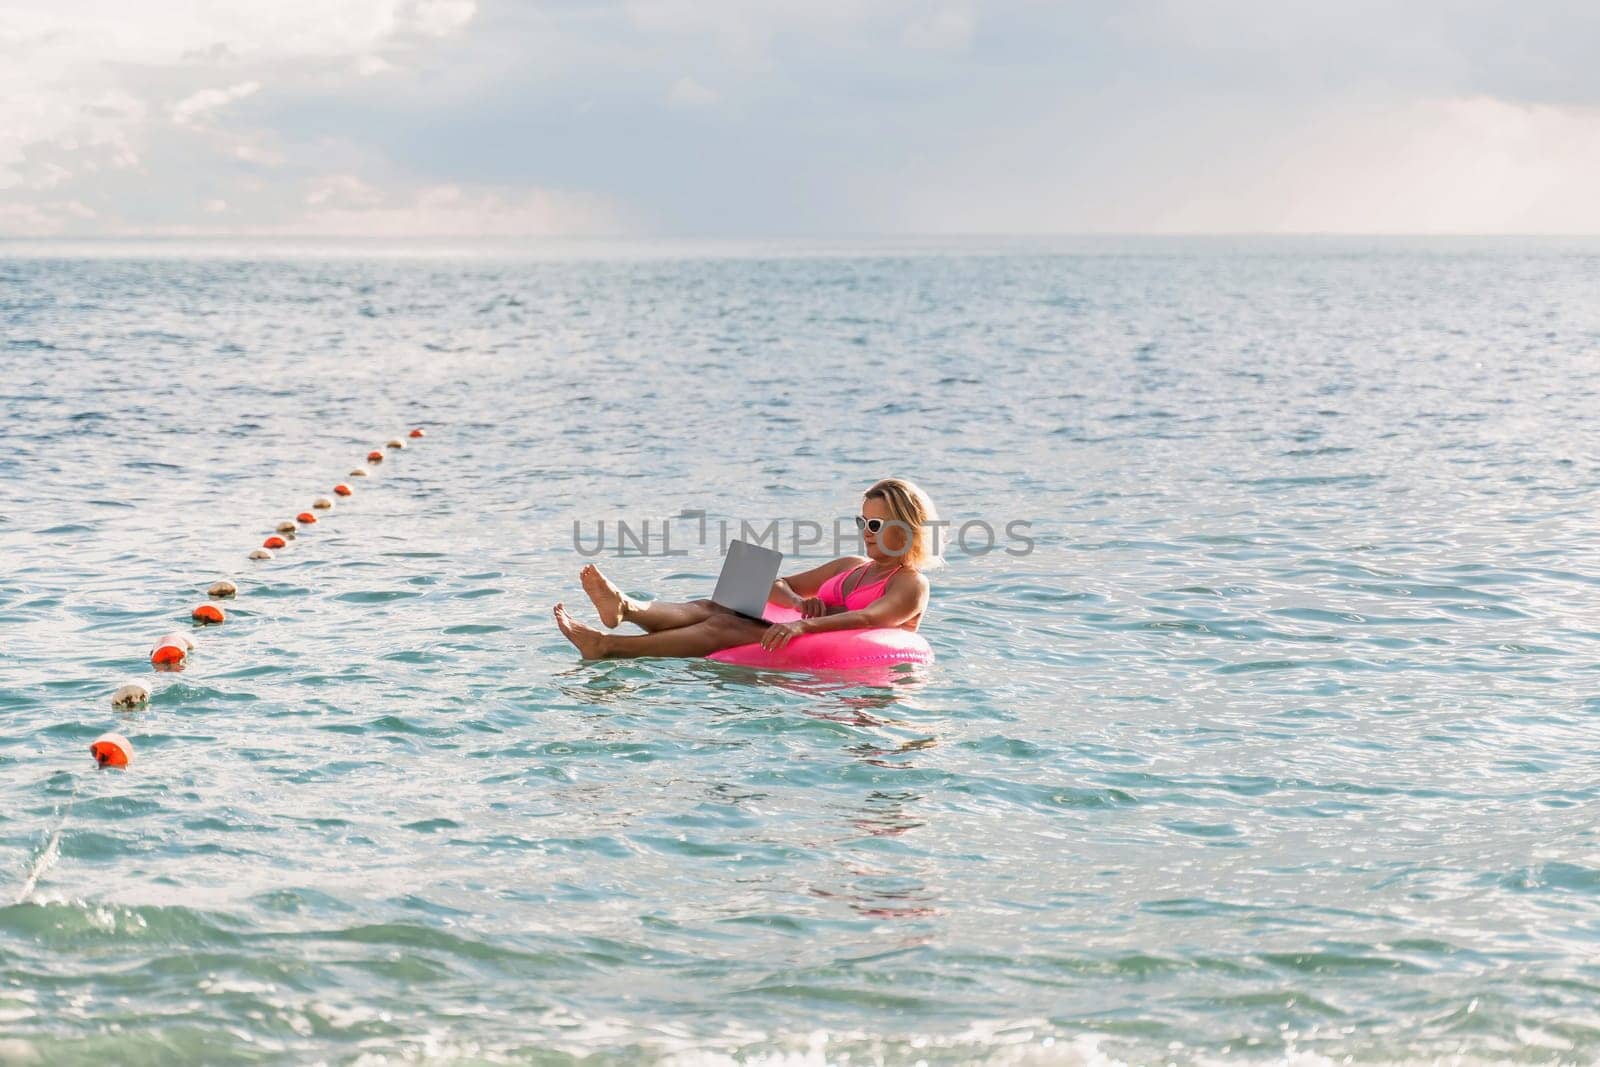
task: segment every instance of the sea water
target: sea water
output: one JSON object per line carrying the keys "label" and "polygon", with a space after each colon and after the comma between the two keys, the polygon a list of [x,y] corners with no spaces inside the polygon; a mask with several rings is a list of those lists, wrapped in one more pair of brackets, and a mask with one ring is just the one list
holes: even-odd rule
{"label": "sea water", "polygon": [[[1600,427],[1600,245],[1590,242],[1103,240],[1040,242],[504,246],[14,245],[0,256],[0,1062],[582,1062],[953,1063],[1593,1061],[1600,1050]],[[865,487],[885,475],[918,481],[953,525],[924,626],[938,664],[881,678],[782,676],[681,660],[583,663],[550,621],[557,600],[594,622],[576,573],[593,561],[633,596],[695,599],[715,582],[719,523],[850,525]],[[222,576],[241,584],[182,672],[154,673],[145,657]],[[269,563],[245,559],[266,535],[343,480],[356,490]],[[87,745],[109,729],[134,743],[129,769],[97,772]],[[108,694],[129,677],[153,689],[147,709],[114,712]],[[617,550],[616,530],[649,522],[656,538]],[[374,446],[388,454],[366,480],[347,476]],[[428,435],[400,453],[382,445],[416,425]],[[830,536],[791,568],[832,554]]]}

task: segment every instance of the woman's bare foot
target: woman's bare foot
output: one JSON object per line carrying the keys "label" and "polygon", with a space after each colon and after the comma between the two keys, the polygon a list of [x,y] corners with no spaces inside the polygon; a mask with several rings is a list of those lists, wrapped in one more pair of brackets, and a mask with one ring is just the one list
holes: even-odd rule
{"label": "woman's bare foot", "polygon": [[554,615],[557,626],[573,645],[577,648],[584,659],[604,659],[603,648],[607,636],[597,629],[572,619],[566,610],[563,603],[557,603],[554,608]]}
{"label": "woman's bare foot", "polygon": [[593,603],[603,624],[609,629],[618,626],[625,617],[629,604],[623,593],[599,571],[597,567],[591,564],[582,568],[580,572],[580,583]]}

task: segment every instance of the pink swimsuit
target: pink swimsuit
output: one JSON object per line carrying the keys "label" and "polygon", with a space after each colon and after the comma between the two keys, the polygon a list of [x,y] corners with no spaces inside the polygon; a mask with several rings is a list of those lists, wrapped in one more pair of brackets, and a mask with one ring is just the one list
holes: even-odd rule
{"label": "pink swimsuit", "polygon": [[842,591],[845,580],[859,571],[863,571],[871,564],[863,564],[846,572],[836,575],[823,584],[817,595],[828,606],[853,611],[861,610],[872,603],[881,596],[888,582],[901,567],[896,567],[880,580],[869,585],[859,585],[846,596]]}

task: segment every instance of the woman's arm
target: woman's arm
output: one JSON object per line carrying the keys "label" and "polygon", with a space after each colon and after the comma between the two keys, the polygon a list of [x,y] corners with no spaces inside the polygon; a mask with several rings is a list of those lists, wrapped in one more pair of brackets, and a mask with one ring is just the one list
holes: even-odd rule
{"label": "woman's arm", "polygon": [[763,636],[761,645],[768,650],[782,648],[792,637],[805,633],[817,633],[860,628],[897,627],[924,612],[929,594],[929,582],[923,574],[896,574],[880,598],[860,610],[797,620],[772,626]]}

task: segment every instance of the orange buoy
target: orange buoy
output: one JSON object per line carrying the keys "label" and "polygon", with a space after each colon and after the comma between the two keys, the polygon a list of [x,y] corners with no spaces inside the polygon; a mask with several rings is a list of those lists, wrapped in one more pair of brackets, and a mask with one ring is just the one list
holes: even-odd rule
{"label": "orange buoy", "polygon": [[169,666],[183,663],[189,652],[194,646],[193,642],[183,634],[174,632],[163,636],[157,643],[150,655],[151,664],[159,666]]}
{"label": "orange buoy", "polygon": [[263,548],[259,548],[252,551],[249,555],[250,560],[269,560],[274,558],[273,554],[270,550]]}
{"label": "orange buoy", "polygon": [[120,734],[107,733],[95,740],[90,747],[90,751],[99,766],[120,768],[128,766],[133,757],[133,749],[130,742]]}
{"label": "orange buoy", "polygon": [[352,495],[353,491],[347,484],[341,483],[334,487],[333,491],[337,496],[348,497]]}
{"label": "orange buoy", "polygon": [[426,435],[421,428],[415,428],[410,431],[409,436],[414,439],[422,438]]}
{"label": "orange buoy", "polygon": [[210,624],[219,624],[225,622],[225,615],[221,608],[212,604],[203,604],[194,608],[191,614],[193,621]]}
{"label": "orange buoy", "polygon": [[313,524],[318,521],[315,515],[308,511],[300,513],[296,518],[298,522],[302,524]]}
{"label": "orange buoy", "polygon": [[381,463],[384,459],[383,452],[376,450],[368,452],[367,461],[371,463]]}
{"label": "orange buoy", "polygon": [[262,547],[269,549],[281,549],[285,547],[287,543],[283,537],[276,535],[272,535],[265,540]]}

